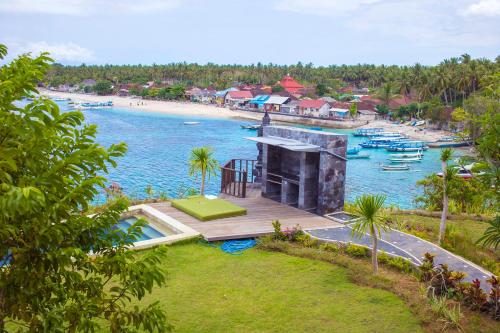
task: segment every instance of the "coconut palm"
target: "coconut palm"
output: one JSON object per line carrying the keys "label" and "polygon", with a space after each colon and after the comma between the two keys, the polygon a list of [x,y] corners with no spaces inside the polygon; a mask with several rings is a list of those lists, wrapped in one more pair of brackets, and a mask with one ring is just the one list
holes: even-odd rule
{"label": "coconut palm", "polygon": [[189,175],[194,176],[201,172],[201,185],[200,194],[204,196],[205,184],[205,180],[208,175],[209,180],[211,175],[215,176],[218,166],[218,162],[213,156],[213,149],[209,147],[200,147],[192,149],[189,161]]}
{"label": "coconut palm", "polygon": [[376,95],[376,98],[380,99],[383,103],[385,105],[389,105],[390,102],[394,99],[402,97],[398,94],[395,94],[394,91],[395,89],[393,83],[389,82],[387,82],[382,86]]}
{"label": "coconut palm", "polygon": [[441,219],[439,231],[439,243],[441,243],[443,239],[446,228],[446,221],[448,210],[448,186],[450,179],[451,174],[447,167],[447,162],[451,159],[453,152],[451,149],[447,148],[442,150],[440,156],[442,172],[443,184],[443,203]]}
{"label": "coconut palm", "polygon": [[372,261],[374,274],[378,273],[377,249],[378,243],[378,239],[381,233],[380,230],[385,230],[387,228],[382,218],[381,211],[386,198],[384,195],[363,195],[355,200],[355,212],[361,217],[358,221],[354,223],[352,230],[353,235],[355,235],[361,238],[367,233],[369,233],[372,239]]}

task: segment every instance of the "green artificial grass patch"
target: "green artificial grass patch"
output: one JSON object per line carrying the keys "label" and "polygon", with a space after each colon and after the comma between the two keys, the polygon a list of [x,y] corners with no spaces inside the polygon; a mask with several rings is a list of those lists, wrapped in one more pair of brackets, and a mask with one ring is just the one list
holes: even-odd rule
{"label": "green artificial grass patch", "polygon": [[236,205],[228,201],[221,199],[214,199],[210,200],[202,196],[194,196],[184,199],[172,200],[172,206],[202,221],[206,221],[237,216],[244,215],[247,213],[246,209]]}

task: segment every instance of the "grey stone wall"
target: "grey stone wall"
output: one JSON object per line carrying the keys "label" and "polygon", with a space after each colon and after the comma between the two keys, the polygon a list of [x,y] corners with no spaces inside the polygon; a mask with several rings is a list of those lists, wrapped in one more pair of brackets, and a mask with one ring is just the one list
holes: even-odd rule
{"label": "grey stone wall", "polygon": [[338,155],[345,158],[347,146],[347,135],[282,126],[264,126],[263,131],[263,137],[271,136],[291,139],[321,147],[321,152],[296,152],[281,148],[264,145],[263,156],[263,195],[270,194],[266,184],[265,170],[270,167],[274,169],[279,166],[285,172],[294,174],[298,166],[300,177],[298,207],[302,209],[308,209],[316,207],[316,213],[321,215],[342,209],[344,205],[346,170],[346,160],[333,155]]}

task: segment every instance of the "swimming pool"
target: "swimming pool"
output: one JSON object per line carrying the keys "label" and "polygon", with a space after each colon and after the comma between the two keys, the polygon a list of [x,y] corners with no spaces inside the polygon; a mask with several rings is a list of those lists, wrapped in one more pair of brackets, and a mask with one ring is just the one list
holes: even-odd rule
{"label": "swimming pool", "polygon": [[[142,241],[156,238],[165,237],[166,235],[156,229],[152,225],[148,224],[142,227],[142,233],[140,237],[139,237],[137,241]],[[119,220],[118,224],[115,226],[120,230],[126,233],[128,228],[141,218],[136,216],[131,216]]]}
{"label": "swimming pool", "polygon": [[148,223],[142,227],[142,234],[133,244],[133,248],[137,249],[150,247],[161,244],[168,244],[187,239],[197,237],[201,234],[173,218],[148,205],[140,204],[129,208],[123,215],[115,227],[124,232],[134,223],[140,218],[145,220]]}

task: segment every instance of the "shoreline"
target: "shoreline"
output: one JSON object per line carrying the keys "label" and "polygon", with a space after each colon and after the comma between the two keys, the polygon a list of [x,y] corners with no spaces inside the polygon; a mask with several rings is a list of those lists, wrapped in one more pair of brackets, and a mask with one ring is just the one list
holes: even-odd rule
{"label": "shoreline", "polygon": [[[262,120],[263,112],[259,112],[235,110],[231,110],[225,107],[187,102],[146,100],[137,98],[114,96],[102,96],[74,93],[51,91],[40,88],[40,94],[48,97],[67,98],[78,101],[91,102],[98,102],[113,101],[114,106],[120,108],[126,108],[140,112],[152,112],[173,115],[229,119],[236,119],[258,121]],[[439,130],[420,130],[412,126],[401,124],[397,124],[384,120],[375,120],[368,123],[365,121],[347,121],[343,122],[328,120],[294,117],[273,113],[269,113],[273,121],[291,124],[297,124],[311,126],[325,127],[335,129],[373,128],[378,127],[382,128],[386,131],[399,132],[415,140],[419,140],[429,142],[435,142],[441,137],[450,135],[450,132]]]}

